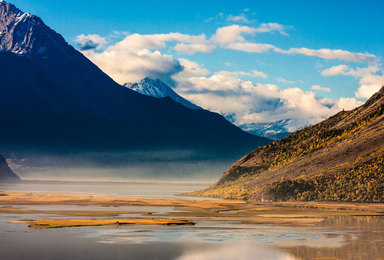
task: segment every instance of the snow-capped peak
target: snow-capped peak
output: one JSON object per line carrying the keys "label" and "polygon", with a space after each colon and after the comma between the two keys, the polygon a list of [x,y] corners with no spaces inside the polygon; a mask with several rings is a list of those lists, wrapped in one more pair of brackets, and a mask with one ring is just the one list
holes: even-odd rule
{"label": "snow-capped peak", "polygon": [[179,95],[170,87],[159,79],[153,79],[146,77],[139,82],[134,84],[130,83],[125,83],[124,86],[137,92],[141,94],[158,98],[170,97],[172,99],[188,108],[195,109],[202,109],[196,105],[185,99]]}
{"label": "snow-capped peak", "polygon": [[22,11],[13,5],[4,1],[0,1],[0,51],[11,52],[16,54],[45,59],[49,52],[54,53],[63,52],[68,46],[63,37],[52,30],[47,26],[44,23],[40,18],[32,14]]}

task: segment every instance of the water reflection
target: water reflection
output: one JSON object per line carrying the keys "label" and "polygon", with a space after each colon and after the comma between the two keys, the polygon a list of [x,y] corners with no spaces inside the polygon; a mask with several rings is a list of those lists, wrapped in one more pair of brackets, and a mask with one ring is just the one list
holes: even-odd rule
{"label": "water reflection", "polygon": [[[136,197],[145,197],[154,198],[158,197],[165,198],[174,198],[176,193],[177,194],[204,189],[212,183],[206,182],[183,181],[177,182],[153,181],[145,180],[113,182],[96,182],[74,181],[35,181],[23,181],[19,183],[0,183],[0,190],[50,193],[61,193],[79,195],[115,196]],[[184,199],[190,199],[190,197],[181,197]]]}
{"label": "water reflection", "polygon": [[327,221],[323,224],[325,231],[329,230],[328,237],[340,237],[345,241],[341,246],[333,247],[325,247],[321,245],[317,246],[307,246],[299,245],[287,247],[280,247],[286,252],[290,253],[298,259],[314,259],[318,258],[341,259],[384,259],[384,220],[382,216],[348,216],[335,216],[327,219]]}
{"label": "water reflection", "polygon": [[197,250],[189,249],[182,253],[184,254],[176,259],[181,260],[233,260],[237,259],[252,260],[258,259],[259,260],[269,260],[273,259],[280,260],[290,260],[297,259],[287,253],[282,252],[270,246],[266,245],[253,244],[249,243],[233,244],[226,244],[214,245],[210,247]]}
{"label": "water reflection", "polygon": [[[384,259],[384,219],[380,216],[330,216],[322,223],[310,227],[268,225],[240,224],[232,221],[197,221],[196,226],[150,226],[86,227],[40,230],[29,229],[24,225],[9,224],[4,222],[11,220],[42,218],[42,215],[26,214],[0,214],[0,259],[136,259],[177,259],[182,260],[199,259],[222,259],[226,260],[235,259],[314,259],[318,258],[335,259]],[[149,189],[153,190],[150,196],[160,197],[167,196],[179,192],[181,188],[176,185],[163,184],[143,184],[98,184],[94,186],[90,185],[85,189],[82,184],[76,185],[62,185],[60,190],[66,193],[75,193],[82,192],[111,195],[127,196],[141,192],[147,193]],[[171,207],[143,207],[129,206],[113,208],[113,210],[140,211],[161,213],[177,210]],[[24,206],[29,209],[44,210],[79,210],[78,206],[36,206]],[[54,188],[51,183],[45,184],[38,183],[31,187],[37,190],[48,191]],[[196,190],[196,184],[185,185],[184,190]],[[87,210],[105,210],[105,207],[89,206]],[[24,184],[12,187],[21,190],[29,188]],[[139,214],[130,214],[126,216],[139,216]],[[66,216],[53,216],[58,219]],[[44,215],[45,219],[52,215]]]}

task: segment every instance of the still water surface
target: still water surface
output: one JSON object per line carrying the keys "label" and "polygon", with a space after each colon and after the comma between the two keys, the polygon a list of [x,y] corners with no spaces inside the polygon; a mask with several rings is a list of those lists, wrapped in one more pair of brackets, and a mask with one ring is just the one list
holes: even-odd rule
{"label": "still water surface", "polygon": [[[0,259],[179,259],[183,260],[198,259],[206,260],[255,259],[312,259],[328,257],[327,259],[377,259],[384,258],[384,219],[380,217],[329,217],[324,223],[309,227],[240,224],[233,222],[198,221],[195,226],[157,226],[81,227],[34,230],[22,224],[10,224],[6,221],[39,218],[58,218],[64,216],[38,215],[0,214]],[[108,183],[96,182],[92,183],[78,182],[49,182],[30,181],[18,184],[0,184],[0,190],[45,192],[49,193],[56,192],[70,194],[82,194],[104,196],[125,196],[171,198],[178,193],[191,191],[207,187],[208,183],[170,182],[152,182],[148,181],[136,182]],[[149,211],[159,213],[178,209],[162,207],[119,207],[118,210]],[[80,210],[80,206],[29,206],[28,208],[44,210],[60,209],[65,210]],[[86,210],[105,210],[105,208],[89,206]],[[134,217],[134,215],[120,217]]]}

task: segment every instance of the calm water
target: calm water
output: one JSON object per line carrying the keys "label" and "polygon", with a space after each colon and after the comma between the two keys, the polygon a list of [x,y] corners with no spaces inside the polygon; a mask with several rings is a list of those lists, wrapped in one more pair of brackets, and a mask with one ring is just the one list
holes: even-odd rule
{"label": "calm water", "polygon": [[[344,259],[379,259],[384,257],[384,221],[382,217],[330,217],[321,225],[310,227],[296,227],[265,225],[249,225],[230,222],[212,222],[200,221],[194,226],[135,226],[103,227],[86,227],[34,230],[23,224],[10,224],[5,222],[12,220],[58,217],[64,216],[38,215],[0,214],[0,259],[180,259],[184,260],[195,259],[296,259],[315,259],[321,257]],[[130,196],[170,198],[175,194],[205,188],[208,184],[202,183],[133,182],[117,183],[48,182],[30,181],[25,183],[0,185],[1,190],[52,192],[114,196]],[[161,207],[120,207],[115,210],[135,210],[157,212],[159,213],[176,209]],[[52,209],[80,209],[78,206],[32,206],[28,208],[47,210]],[[90,210],[105,210],[105,207],[86,207]]]}
{"label": "calm water", "polygon": [[186,181],[176,182],[148,181],[150,180],[136,181],[106,182],[65,181],[34,181],[30,180],[15,184],[9,183],[8,184],[0,183],[0,190],[21,191],[30,192],[59,193],[85,195],[110,196],[141,197],[149,197],[153,198],[157,197],[164,198],[174,198],[176,194],[202,189],[207,187],[212,183],[206,182],[190,182]]}

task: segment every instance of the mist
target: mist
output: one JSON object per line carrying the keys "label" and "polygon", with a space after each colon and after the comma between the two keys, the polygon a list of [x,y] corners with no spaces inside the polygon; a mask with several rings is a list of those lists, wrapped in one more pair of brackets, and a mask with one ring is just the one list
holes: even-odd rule
{"label": "mist", "polygon": [[53,153],[22,151],[14,152],[6,154],[7,161],[16,174],[25,180],[49,180],[72,181],[121,181],[144,180],[171,181],[194,181],[215,182],[222,174],[237,158],[212,158],[208,153],[204,153],[188,150],[160,150],[156,151],[136,151],[114,152],[101,152]]}

